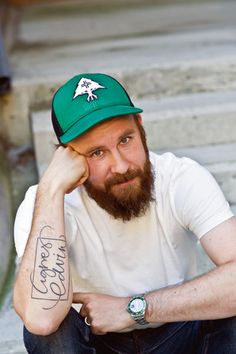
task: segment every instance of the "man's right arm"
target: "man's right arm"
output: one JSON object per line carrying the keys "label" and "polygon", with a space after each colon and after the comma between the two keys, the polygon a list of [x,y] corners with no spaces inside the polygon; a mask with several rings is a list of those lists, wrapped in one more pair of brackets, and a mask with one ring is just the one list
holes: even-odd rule
{"label": "man's right arm", "polygon": [[67,243],[65,232],[64,215],[64,195],[83,183],[88,178],[88,168],[85,158],[68,147],[67,148],[59,147],[56,151],[52,160],[49,166],[38,185],[31,229],[27,244],[22,258],[14,287],[13,300],[14,307],[16,311],[22,319],[25,325],[30,332],[41,335],[46,335],[55,332],[67,314],[72,304],[72,288],[70,276]]}

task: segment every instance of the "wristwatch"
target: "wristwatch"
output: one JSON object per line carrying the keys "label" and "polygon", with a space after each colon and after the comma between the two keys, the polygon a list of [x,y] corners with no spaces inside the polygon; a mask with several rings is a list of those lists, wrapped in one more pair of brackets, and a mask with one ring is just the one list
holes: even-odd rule
{"label": "wristwatch", "polygon": [[127,309],[131,316],[137,323],[141,325],[145,325],[149,323],[145,320],[145,312],[147,307],[147,303],[145,298],[144,295],[137,295],[132,297],[128,304]]}

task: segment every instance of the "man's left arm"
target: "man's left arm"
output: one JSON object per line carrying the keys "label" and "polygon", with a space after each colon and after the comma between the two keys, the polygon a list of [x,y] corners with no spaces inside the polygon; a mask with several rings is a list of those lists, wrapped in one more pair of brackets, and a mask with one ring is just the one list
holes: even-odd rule
{"label": "man's left arm", "polygon": [[[149,322],[170,322],[225,318],[236,315],[236,293],[235,289],[236,279],[236,217],[232,217],[214,228],[205,234],[201,239],[202,245],[212,260],[217,265],[215,269],[199,277],[176,286],[169,288],[160,289],[149,293],[145,295],[148,305],[145,319]],[[81,314],[88,317],[88,321],[91,322],[93,333],[101,334],[112,331],[118,331],[128,327],[135,323],[134,321],[126,310],[129,298],[118,298],[110,296],[97,294],[82,294],[78,293],[74,295],[74,302],[80,302],[83,304]]]}
{"label": "man's left arm", "polygon": [[201,239],[201,243],[205,250],[216,266],[215,269],[201,276],[176,287],[155,291],[146,295],[148,304],[148,309],[146,319],[149,322],[168,322],[225,318],[236,315],[236,293],[235,289],[236,279],[236,217],[232,217],[214,228],[205,234]]}

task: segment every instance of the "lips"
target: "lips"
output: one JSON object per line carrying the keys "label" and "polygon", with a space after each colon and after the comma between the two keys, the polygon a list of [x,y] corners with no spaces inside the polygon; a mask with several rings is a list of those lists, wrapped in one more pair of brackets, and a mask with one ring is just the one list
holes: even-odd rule
{"label": "lips", "polygon": [[110,190],[113,186],[124,186],[133,184],[136,178],[143,174],[142,173],[139,169],[137,170],[129,170],[124,174],[116,174],[115,176],[111,177],[106,181],[105,186],[106,190]]}
{"label": "lips", "polygon": [[133,178],[127,181],[122,182],[115,185],[121,186],[124,186],[133,184],[135,182],[135,178]]}

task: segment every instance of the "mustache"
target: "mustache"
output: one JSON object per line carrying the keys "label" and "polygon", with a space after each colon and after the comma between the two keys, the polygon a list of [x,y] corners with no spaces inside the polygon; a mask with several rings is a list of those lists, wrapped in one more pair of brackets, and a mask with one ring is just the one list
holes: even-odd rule
{"label": "mustache", "polygon": [[127,182],[135,178],[136,177],[141,177],[143,173],[141,169],[128,169],[126,173],[122,174],[120,174],[118,173],[111,177],[106,180],[105,185],[106,190],[110,190],[112,186],[116,186],[115,185]]}

